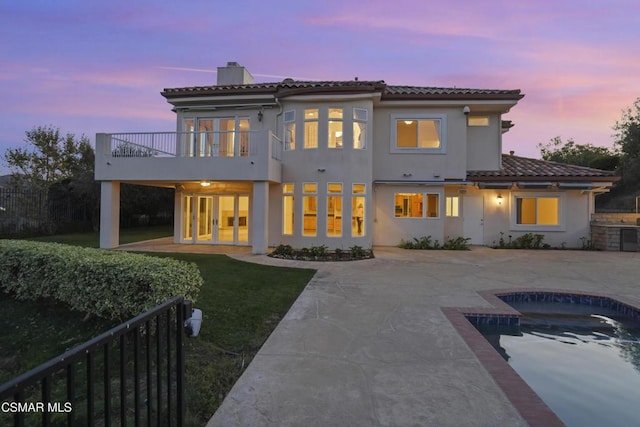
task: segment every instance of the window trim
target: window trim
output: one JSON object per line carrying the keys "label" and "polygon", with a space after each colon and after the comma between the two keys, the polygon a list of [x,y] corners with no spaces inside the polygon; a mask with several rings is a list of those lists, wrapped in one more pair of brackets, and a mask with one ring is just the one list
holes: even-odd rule
{"label": "window trim", "polygon": [[[447,138],[447,116],[444,114],[391,114],[390,128],[391,132],[390,143],[390,153],[399,154],[419,153],[424,154],[446,154]],[[397,147],[397,122],[404,120],[431,120],[440,122],[439,130],[440,144],[440,148],[401,148]]]}
{"label": "window trim", "polygon": [[[511,210],[510,214],[511,230],[516,231],[566,231],[566,194],[561,192],[512,192],[510,200]],[[517,198],[558,198],[558,225],[538,224],[517,224]],[[538,205],[536,199],[536,211]]]}

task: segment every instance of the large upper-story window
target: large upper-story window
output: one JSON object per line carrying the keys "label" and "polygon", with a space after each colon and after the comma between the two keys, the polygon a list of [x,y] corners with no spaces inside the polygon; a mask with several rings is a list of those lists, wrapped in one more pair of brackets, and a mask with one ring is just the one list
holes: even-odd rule
{"label": "large upper-story window", "polygon": [[182,155],[190,157],[225,157],[248,156],[250,149],[250,142],[249,138],[250,130],[249,121],[248,117],[239,117],[208,118],[193,118],[185,119],[183,123],[183,128]]}
{"label": "large upper-story window", "polygon": [[353,108],[353,149],[366,149],[366,128],[368,117],[368,110],[359,108]]}
{"label": "large upper-story window", "polygon": [[436,115],[394,114],[392,117],[391,129],[392,127],[391,146],[391,151],[396,153],[409,152],[424,152],[441,153],[445,151],[446,141],[446,117],[441,115]]}
{"label": "large upper-story window", "polygon": [[318,109],[304,109],[304,149],[313,149],[318,148]]}
{"label": "large upper-story window", "polygon": [[343,108],[328,108],[328,148],[343,148]]}
{"label": "large upper-story window", "polygon": [[295,150],[296,132],[295,111],[286,111],[283,118],[284,120],[284,150]]}

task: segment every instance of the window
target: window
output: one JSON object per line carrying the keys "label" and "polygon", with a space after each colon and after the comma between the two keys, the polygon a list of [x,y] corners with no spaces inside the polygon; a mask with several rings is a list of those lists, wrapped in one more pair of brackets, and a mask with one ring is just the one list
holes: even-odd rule
{"label": "window", "polygon": [[304,124],[304,148],[309,149],[318,148],[318,109],[305,109]]}
{"label": "window", "polygon": [[445,151],[446,117],[442,115],[419,116],[410,114],[406,115],[393,114],[392,119],[391,152],[397,153],[418,152],[424,152],[441,153]]}
{"label": "window", "polygon": [[426,207],[426,213],[428,218],[439,218],[439,193],[426,193],[426,199],[427,202]]}
{"label": "window", "polygon": [[302,232],[303,236],[317,236],[317,183],[303,183],[303,230]]}
{"label": "window", "polygon": [[428,193],[424,194],[420,193],[395,193],[395,206],[394,217],[422,218],[425,217],[425,212],[427,218],[437,218],[440,216],[439,211],[439,200],[440,194],[436,193]]}
{"label": "window", "polygon": [[295,138],[296,130],[295,115],[295,111],[288,111],[284,113],[284,133],[285,131],[284,140],[284,150],[295,150]]}
{"label": "window", "polygon": [[560,225],[560,205],[558,197],[532,197],[516,197],[516,225],[537,225],[556,226]]}
{"label": "window", "polygon": [[484,127],[489,126],[489,117],[487,116],[468,116],[468,126],[475,127]]}
{"label": "window", "polygon": [[343,183],[328,183],[327,188],[327,236],[332,237],[338,237],[342,236],[342,199]]}
{"label": "window", "polygon": [[191,157],[225,157],[248,156],[250,148],[249,140],[250,128],[249,117],[226,117],[224,118],[209,118],[185,119],[183,123],[184,134],[182,154],[186,156]]}
{"label": "window", "polygon": [[395,193],[395,217],[409,217],[418,218],[423,217],[423,195],[419,193]]}
{"label": "window", "polygon": [[294,184],[290,183],[284,183],[283,186],[283,235],[293,235],[294,233],[294,190]]}
{"label": "window", "polygon": [[358,236],[359,237],[365,235],[365,222],[366,202],[365,191],[366,189],[365,184],[352,184],[352,197],[351,201],[352,217],[351,236],[354,237]]}
{"label": "window", "polygon": [[445,198],[445,215],[448,217],[459,217],[459,197],[457,196],[449,196]]}
{"label": "window", "polygon": [[368,111],[365,109],[353,108],[353,149],[366,149],[366,128],[368,117]]}
{"label": "window", "polygon": [[329,119],[328,122],[328,148],[343,148],[343,108],[328,108],[328,114]]}

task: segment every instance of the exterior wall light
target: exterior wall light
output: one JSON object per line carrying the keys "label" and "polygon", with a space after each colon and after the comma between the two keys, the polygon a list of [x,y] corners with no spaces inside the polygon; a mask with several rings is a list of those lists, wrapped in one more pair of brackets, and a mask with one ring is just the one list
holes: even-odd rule
{"label": "exterior wall light", "polygon": [[201,181],[200,184],[203,187],[209,187],[211,185],[210,181]]}
{"label": "exterior wall light", "polygon": [[503,195],[499,194],[497,196],[497,201],[498,205],[501,205],[503,200],[502,196]]}
{"label": "exterior wall light", "polygon": [[259,111],[257,117],[258,117],[258,121],[261,122],[262,122],[263,116],[263,112],[261,111]]}

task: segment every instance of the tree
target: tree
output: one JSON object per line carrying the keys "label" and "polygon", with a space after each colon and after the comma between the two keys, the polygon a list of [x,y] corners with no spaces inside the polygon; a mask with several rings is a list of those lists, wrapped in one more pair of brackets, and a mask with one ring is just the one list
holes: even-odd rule
{"label": "tree", "polygon": [[620,154],[614,150],[604,147],[593,146],[592,144],[576,144],[573,139],[568,139],[565,144],[559,136],[551,139],[547,144],[538,144],[537,146],[540,150],[542,159],[550,161],[589,167],[606,170],[616,170],[620,162]]}
{"label": "tree", "polygon": [[623,111],[621,119],[612,128],[617,132],[613,135],[616,138],[614,142],[620,150],[622,154],[621,164],[622,174],[622,180],[625,187],[629,187],[640,188],[640,98],[637,98],[632,106]]}
{"label": "tree", "polygon": [[21,182],[35,189],[47,189],[53,184],[69,178],[81,176],[93,175],[94,161],[94,152],[87,137],[81,136],[78,141],[72,132],[62,136],[59,129],[50,125],[35,127],[31,130],[26,132],[26,139],[27,147],[9,148],[4,155],[4,162],[12,172],[15,182]]}

